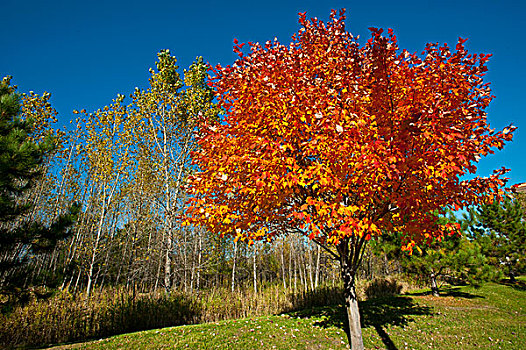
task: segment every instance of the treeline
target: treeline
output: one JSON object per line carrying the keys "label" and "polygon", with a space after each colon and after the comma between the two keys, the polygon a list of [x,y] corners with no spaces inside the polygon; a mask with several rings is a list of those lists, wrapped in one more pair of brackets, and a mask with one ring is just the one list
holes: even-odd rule
{"label": "treeline", "polygon": [[[166,50],[159,53],[155,69],[151,69],[148,89],[136,89],[128,99],[121,94],[109,105],[94,112],[78,111],[74,126],[65,130],[55,129],[56,114],[50,103],[50,95],[21,94],[19,118],[32,124],[26,138],[36,144],[51,144],[30,180],[19,179],[25,189],[16,193],[4,190],[8,197],[27,209],[1,222],[4,236],[20,234],[20,228],[36,223],[49,229],[61,221],[60,234],[46,238],[46,249],[34,249],[35,236],[0,246],[0,288],[4,296],[2,303],[19,296],[30,287],[81,292],[89,297],[95,288],[122,287],[143,292],[175,291],[195,294],[204,289],[227,288],[233,292],[249,288],[257,292],[262,285],[279,285],[289,291],[314,291],[321,285],[335,285],[339,279],[338,264],[318,246],[297,233],[285,235],[273,243],[259,242],[251,246],[214,235],[198,227],[182,225],[186,201],[185,179],[193,171],[192,158],[201,121],[218,119],[222,112],[214,103],[214,92],[208,84],[207,66],[200,57],[180,76],[175,58]],[[503,204],[494,204],[471,210],[463,219],[443,218],[461,223],[464,237],[452,236],[417,250],[412,257],[400,251],[396,237],[372,242],[365,254],[359,276],[366,279],[406,272],[435,287],[440,280],[475,283],[480,280],[501,277],[504,273],[511,278],[524,272],[524,202],[518,194]],[[14,88],[5,79],[6,95],[14,94]]]}
{"label": "treeline", "polygon": [[50,104],[50,95],[21,95],[20,119],[31,121],[32,129],[27,138],[38,143],[51,134],[54,144],[38,167],[38,175],[21,195],[11,196],[30,209],[14,221],[2,224],[13,228],[21,226],[23,222],[38,222],[48,226],[74,206],[81,207],[74,224],[67,231],[67,238],[58,240],[45,251],[31,250],[27,242],[20,241],[14,246],[1,246],[0,262],[14,262],[1,271],[0,286],[5,295],[15,296],[31,287],[58,288],[90,295],[94,289],[110,286],[123,286],[143,291],[182,291],[193,293],[204,288],[227,286],[232,290],[247,287],[257,290],[260,284],[277,283],[293,290],[312,290],[322,283],[337,280],[337,272],[323,252],[299,235],[284,238],[272,245],[260,242],[250,246],[212,235],[197,227],[181,225],[186,196],[184,186],[186,176],[192,172],[191,153],[195,148],[199,122],[205,119],[216,119],[220,111],[213,103],[214,93],[207,83],[207,67],[200,57],[180,76],[174,57],[167,51],[160,51],[155,70],[150,70],[149,88],[136,89],[128,100],[121,94],[109,105],[94,112],[76,111],[75,126],[65,130],[55,129],[57,113]]}

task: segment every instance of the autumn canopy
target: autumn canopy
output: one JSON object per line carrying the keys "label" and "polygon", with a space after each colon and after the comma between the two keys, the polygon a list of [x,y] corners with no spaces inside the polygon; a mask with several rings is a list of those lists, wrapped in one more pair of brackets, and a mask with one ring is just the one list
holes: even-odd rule
{"label": "autumn canopy", "polygon": [[386,232],[401,231],[406,234],[405,247],[410,250],[414,244],[450,230],[436,225],[436,213],[448,208],[457,208],[501,194],[503,168],[489,177],[460,181],[463,175],[475,172],[478,159],[511,139],[513,126],[494,134],[489,128],[484,111],[492,99],[489,85],[482,81],[489,55],[468,54],[461,38],[453,51],[447,46],[428,44],[421,56],[398,49],[396,37],[390,29],[386,37],[380,29],[370,28],[372,36],[362,47],[353,35],[345,30],[343,13],[338,17],[334,11],[328,24],[314,19],[309,21],[300,13],[301,29],[288,47],[275,41],[264,44],[250,43],[250,53],[244,53],[242,43],[234,47],[240,58],[233,66],[216,67],[215,85],[221,107],[226,111],[224,121],[213,124],[202,124],[199,150],[194,161],[201,171],[192,178],[191,188],[194,198],[191,213],[194,219],[221,234],[231,234],[243,240],[271,240],[277,235],[293,230],[300,230],[321,243],[338,245],[342,239],[350,237],[371,237]]}

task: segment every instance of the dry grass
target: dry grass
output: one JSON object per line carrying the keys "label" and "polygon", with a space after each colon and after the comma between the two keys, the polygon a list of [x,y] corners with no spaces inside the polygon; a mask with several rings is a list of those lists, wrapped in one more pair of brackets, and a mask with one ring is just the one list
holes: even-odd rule
{"label": "dry grass", "polygon": [[23,307],[16,308],[9,314],[0,314],[0,347],[29,346],[38,346],[95,339],[112,335],[136,331],[182,325],[276,314],[309,307],[341,302],[341,290],[337,288],[322,287],[315,292],[301,292],[294,294],[275,285],[266,287],[256,294],[251,289],[239,290],[233,293],[226,287],[190,295],[179,293],[135,294],[122,289],[110,289],[94,293],[88,300],[81,294],[74,295],[67,292],[59,292],[47,300],[33,300]]}
{"label": "dry grass", "polygon": [[[526,301],[524,288],[490,283],[479,289],[468,287],[454,287],[442,289],[442,297],[433,297],[426,291],[411,294],[372,299],[360,303],[365,348],[369,350],[376,349],[474,349],[511,349],[522,350],[526,341]],[[343,306],[330,306],[309,308],[276,316],[264,316],[161,329],[121,335],[88,343],[63,346],[56,349],[85,349],[89,350],[108,349],[242,349],[348,349],[345,331],[345,315]]]}

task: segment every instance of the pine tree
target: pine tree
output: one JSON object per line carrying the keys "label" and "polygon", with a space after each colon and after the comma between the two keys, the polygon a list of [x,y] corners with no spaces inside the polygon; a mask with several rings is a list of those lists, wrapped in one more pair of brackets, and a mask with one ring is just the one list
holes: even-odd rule
{"label": "pine tree", "polygon": [[434,239],[427,244],[417,247],[411,255],[396,249],[401,243],[401,234],[382,237],[381,244],[373,244],[373,252],[378,255],[384,255],[390,259],[396,259],[404,269],[405,273],[412,275],[428,284],[433,295],[439,296],[439,284],[440,280],[457,283],[468,283],[476,287],[480,286],[482,282],[493,279],[497,274],[489,259],[484,255],[484,251],[480,241],[476,240],[466,218],[458,220],[450,210],[446,216],[438,216],[437,220],[442,224],[459,222],[462,234],[453,233],[445,236],[440,239]]}
{"label": "pine tree", "polygon": [[17,87],[10,85],[11,77],[4,77],[0,84],[0,293],[5,293],[9,295],[19,295],[22,290],[26,281],[20,277],[28,272],[24,268],[31,257],[44,252],[48,252],[53,249],[58,241],[66,236],[69,232],[68,228],[72,225],[79,210],[78,205],[73,205],[67,214],[59,216],[54,222],[45,224],[34,219],[30,214],[32,207],[31,202],[27,200],[29,194],[42,175],[43,163],[46,158],[51,155],[56,146],[56,141],[51,135],[37,142],[32,136],[35,125],[31,118],[25,119],[21,117],[21,108],[20,95],[15,91]]}
{"label": "pine tree", "polygon": [[519,194],[515,199],[507,198],[501,203],[495,202],[491,204],[481,205],[476,214],[478,229],[474,231],[478,233],[478,239],[481,243],[486,254],[501,271],[509,277],[511,282],[515,282],[515,277],[526,272],[526,261],[524,257],[526,256],[526,224],[524,220],[526,219],[524,208],[521,204],[521,198]]}

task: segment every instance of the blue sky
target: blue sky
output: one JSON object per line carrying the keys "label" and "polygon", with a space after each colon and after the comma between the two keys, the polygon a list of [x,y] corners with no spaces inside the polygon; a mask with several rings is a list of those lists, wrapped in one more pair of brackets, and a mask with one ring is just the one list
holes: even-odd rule
{"label": "blue sky", "polygon": [[159,50],[167,48],[177,57],[181,68],[188,67],[197,55],[214,64],[231,64],[237,56],[232,52],[233,39],[263,42],[277,37],[280,42],[289,44],[291,35],[299,29],[297,13],[307,11],[307,16],[327,20],[331,8],[347,8],[347,30],[361,36],[363,43],[368,37],[368,27],[393,28],[399,40],[399,47],[420,53],[427,42],[449,43],[453,47],[459,37],[468,38],[467,47],[471,53],[493,53],[486,79],[491,84],[495,98],[488,110],[489,119],[492,126],[500,129],[511,123],[519,127],[512,143],[495,155],[481,160],[478,175],[488,175],[494,169],[504,166],[511,168],[510,183],[526,182],[526,117],[523,104],[526,100],[526,47],[523,36],[526,31],[526,1],[485,0],[351,1],[268,0],[264,1],[156,1],[97,1],[68,1],[1,0],[0,12],[0,76],[11,75],[20,92],[34,91],[40,93],[47,91],[52,94],[52,104],[59,111],[60,124],[68,124],[73,117],[72,110],[86,108],[89,112],[107,105],[119,93],[127,95],[132,92],[135,86],[146,87],[149,67],[153,67]]}

